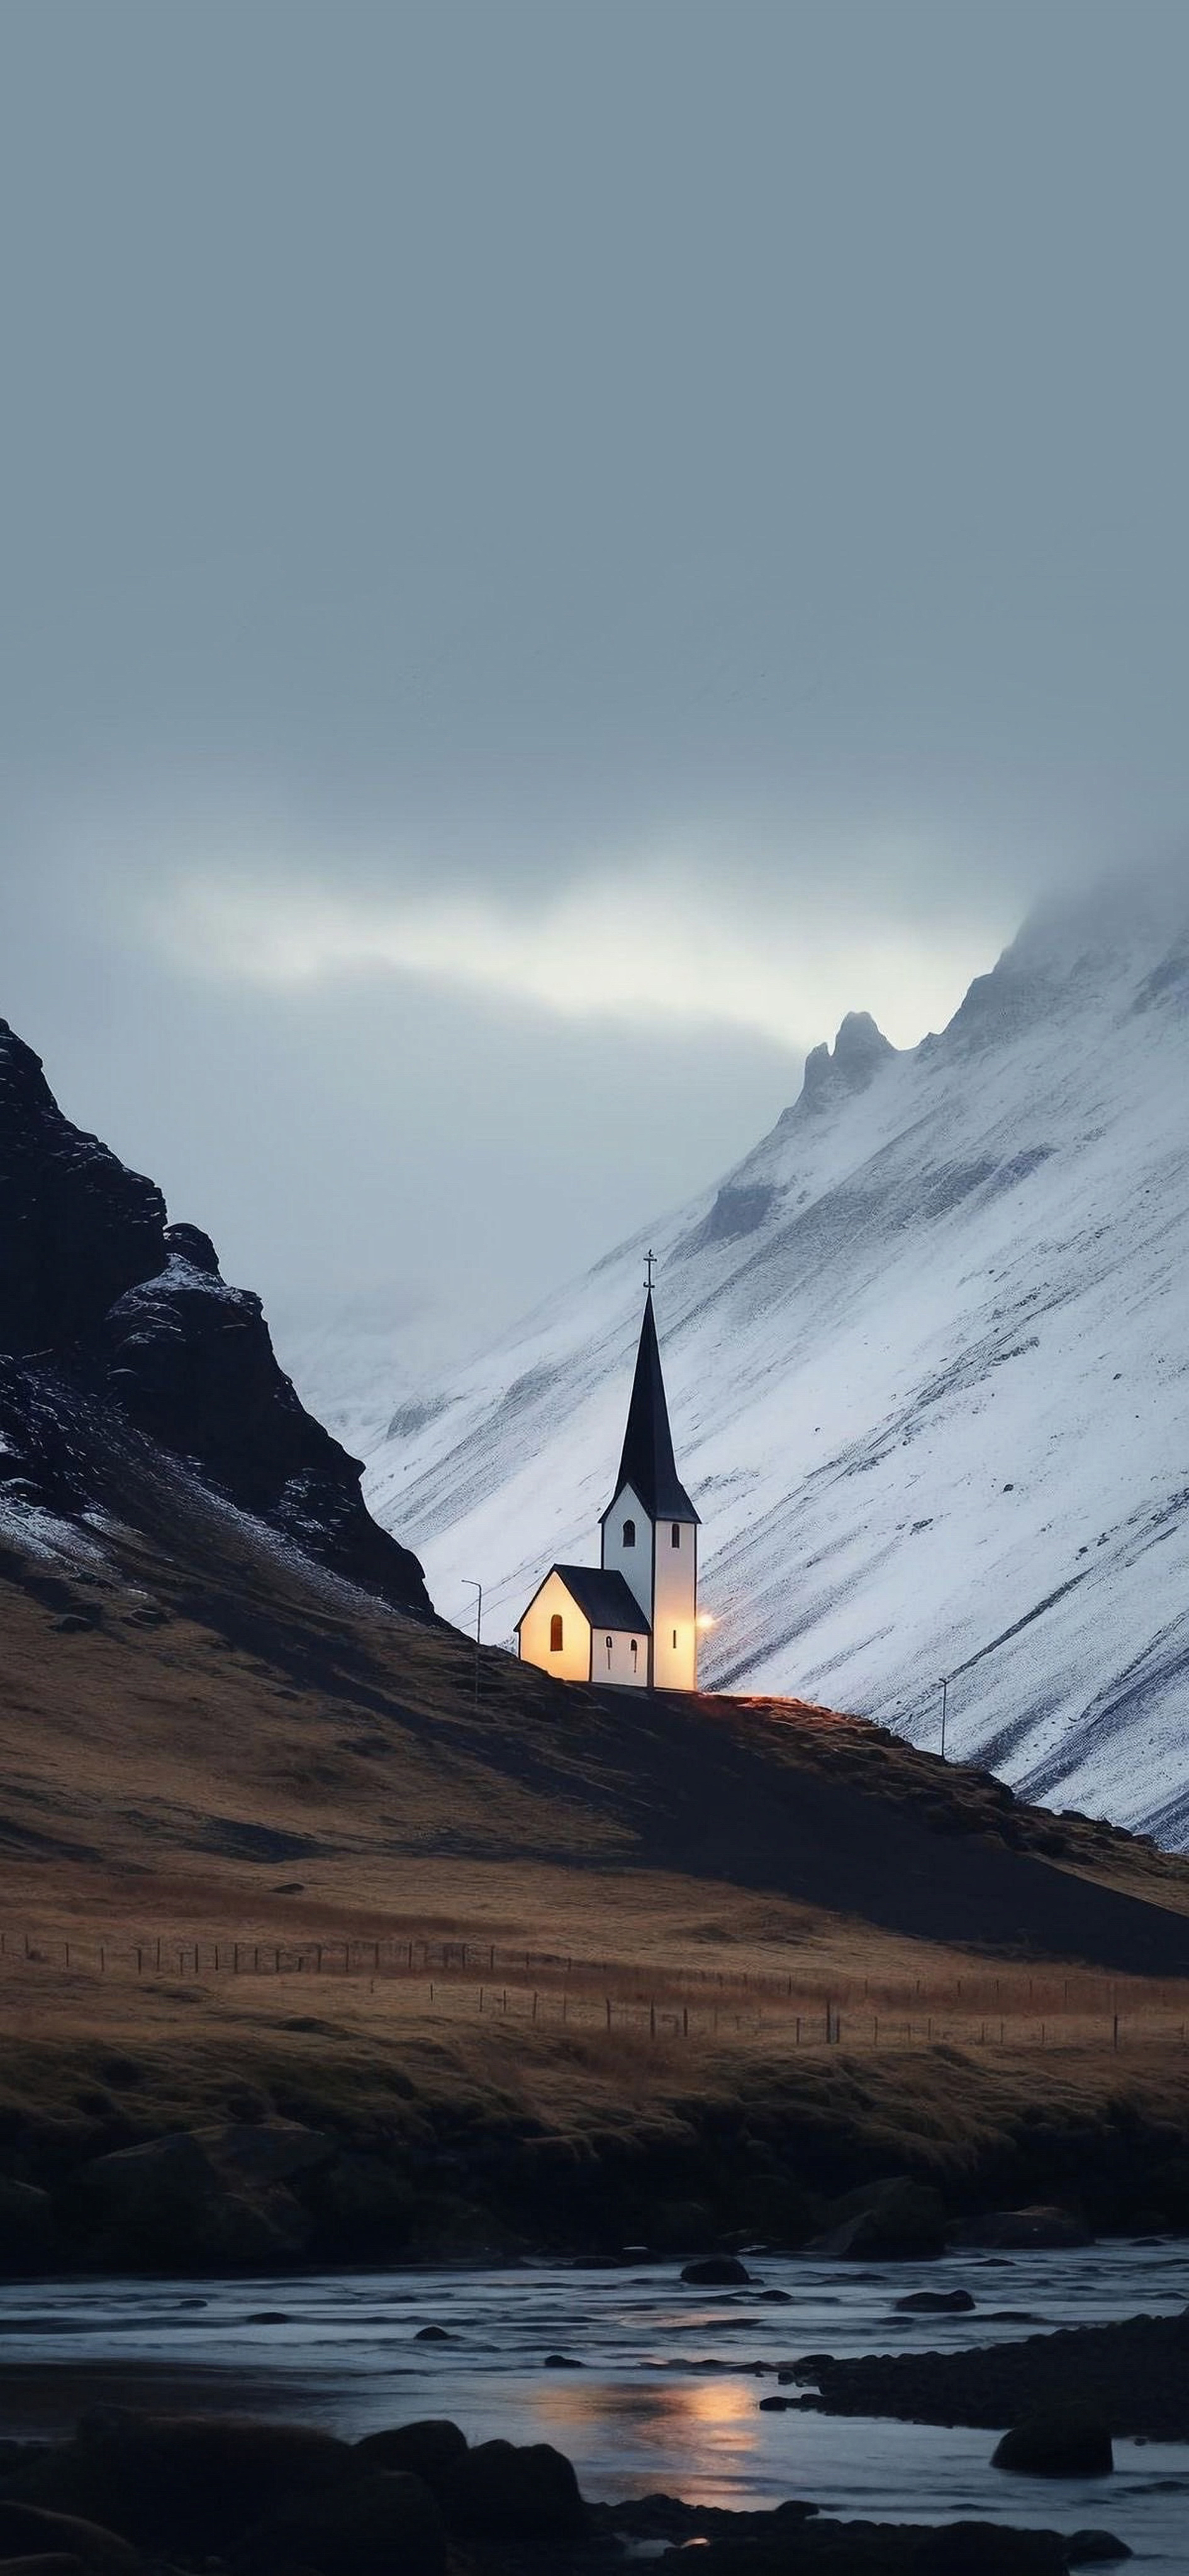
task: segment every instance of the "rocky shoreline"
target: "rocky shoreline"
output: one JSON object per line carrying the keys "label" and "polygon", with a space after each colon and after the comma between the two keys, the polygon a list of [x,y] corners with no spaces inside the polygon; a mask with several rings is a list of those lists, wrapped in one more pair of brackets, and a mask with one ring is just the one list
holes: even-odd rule
{"label": "rocky shoreline", "polygon": [[141,2569],[224,2569],[235,2576],[487,2576],[597,2576],[633,2555],[661,2558],[695,2545],[707,2576],[1063,2576],[1067,2569],[1117,2562],[1130,2554],[1123,2543],[1101,2529],[1072,2535],[971,2522],[942,2526],[849,2522],[827,2518],[808,2500],[792,2499],[764,2513],[698,2508],[659,2494],[607,2507],[583,2500],[571,2462],[551,2445],[488,2441],[472,2447],[452,2421],[428,2420],[391,2428],[351,2445],[315,2428],[224,2417],[168,2418],[99,2408],[81,2420],[71,2440],[51,2445],[0,2443],[0,2560],[13,2576],[137,2576]]}
{"label": "rocky shoreline", "polygon": [[1061,2406],[1089,2408],[1114,2435],[1174,2441],[1189,2441],[1189,2310],[1169,2317],[1140,2316],[1115,2323],[1044,2332],[1017,2342],[964,2351],[840,2359],[814,2355],[781,2376],[811,2383],[811,2393],[794,2402],[844,2415],[881,2416],[945,2426],[1011,2427],[1043,2409]]}
{"label": "rocky shoreline", "polygon": [[[399,2104],[402,2119],[344,2121],[339,2106],[311,2103],[326,2125],[268,2110],[242,2085],[243,2116],[147,2135],[96,2086],[79,2088],[72,2120],[0,2112],[0,2279],[102,2271],[137,2275],[286,2270],[305,2264],[484,2264],[521,2258],[614,2260],[625,2247],[679,2260],[754,2244],[852,2259],[928,2262],[957,2247],[1056,2247],[1088,2243],[1095,2234],[1183,2233],[1189,2208],[1170,2186],[1167,2141],[1154,2130],[1151,2161],[1136,2152],[1130,2194],[1116,2175],[1112,2133],[1101,2140],[1102,2179],[1079,2170],[1077,2204],[1037,2195],[1062,2171],[1061,2142],[1028,2123],[1017,2152],[963,2178],[960,2191],[906,2172],[857,2182],[851,2191],[824,2190],[814,2165],[797,2175],[798,2140],[781,2143],[755,2108],[687,2104],[681,2119],[583,2137],[552,2135],[537,2120],[491,2115],[477,2125],[428,2103]],[[979,2209],[978,2184],[1015,2183],[1019,2198]],[[833,2141],[834,2170],[859,2163],[858,2142]]]}

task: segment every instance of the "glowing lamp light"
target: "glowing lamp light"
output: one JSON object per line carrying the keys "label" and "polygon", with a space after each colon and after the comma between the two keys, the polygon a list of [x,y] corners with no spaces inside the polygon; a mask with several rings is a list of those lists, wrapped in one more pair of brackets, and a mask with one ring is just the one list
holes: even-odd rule
{"label": "glowing lamp light", "polygon": [[698,1615],[695,1623],[698,1629],[704,1631],[713,1628],[717,1622],[709,1613],[703,1613]]}

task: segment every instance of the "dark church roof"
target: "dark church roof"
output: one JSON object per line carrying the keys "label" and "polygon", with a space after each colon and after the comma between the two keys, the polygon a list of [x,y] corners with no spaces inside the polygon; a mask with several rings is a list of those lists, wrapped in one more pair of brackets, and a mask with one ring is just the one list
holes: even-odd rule
{"label": "dark church roof", "polygon": [[651,1520],[674,1519],[697,1523],[699,1517],[677,1475],[657,1338],[651,1289],[646,1298],[623,1450],[615,1492],[615,1497],[629,1483]]}
{"label": "dark church roof", "polygon": [[578,1607],[594,1629],[617,1632],[629,1631],[646,1637],[650,1632],[650,1626],[622,1574],[616,1571],[557,1563],[549,1570],[560,1577]]}

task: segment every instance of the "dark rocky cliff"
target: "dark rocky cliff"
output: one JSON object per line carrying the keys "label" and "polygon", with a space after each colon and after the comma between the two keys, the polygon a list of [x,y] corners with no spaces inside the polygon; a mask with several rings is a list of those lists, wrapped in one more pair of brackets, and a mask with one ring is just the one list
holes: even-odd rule
{"label": "dark rocky cliff", "polygon": [[165,1202],[155,1183],[128,1170],[99,1140],[75,1128],[59,1110],[35,1054],[0,1020],[0,1490],[76,1514],[95,1504],[87,1467],[105,1411],[186,1462],[213,1490],[293,1541],[316,1560],[399,1606],[430,1614],[419,1561],[372,1522],[359,1493],[361,1467],[306,1411],[276,1360],[259,1298],[224,1283],[213,1244],[197,1227],[167,1224]]}

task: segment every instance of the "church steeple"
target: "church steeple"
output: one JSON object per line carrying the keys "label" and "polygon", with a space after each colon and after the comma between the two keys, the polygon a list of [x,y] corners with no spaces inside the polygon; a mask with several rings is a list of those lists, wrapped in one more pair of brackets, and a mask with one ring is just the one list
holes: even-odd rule
{"label": "church steeple", "polygon": [[602,1568],[623,1578],[650,1629],[648,1680],[653,1686],[686,1689],[697,1687],[697,1569],[699,1517],[677,1473],[656,1328],[649,1256],[646,1295],[620,1465],[612,1501],[600,1518]]}
{"label": "church steeple", "polygon": [[601,1567],[553,1565],[517,1624],[520,1656],[563,1680],[599,1681],[629,1688],[697,1689],[699,1621],[698,1610],[698,1514],[677,1474],[653,1308],[653,1254],[647,1256],[646,1295],[621,1460],[613,1500],[600,1518]]}
{"label": "church steeple", "polygon": [[699,1517],[677,1474],[655,1322],[651,1285],[648,1285],[624,1441],[615,1491],[617,1497],[629,1485],[651,1520],[670,1519],[698,1524]]}

